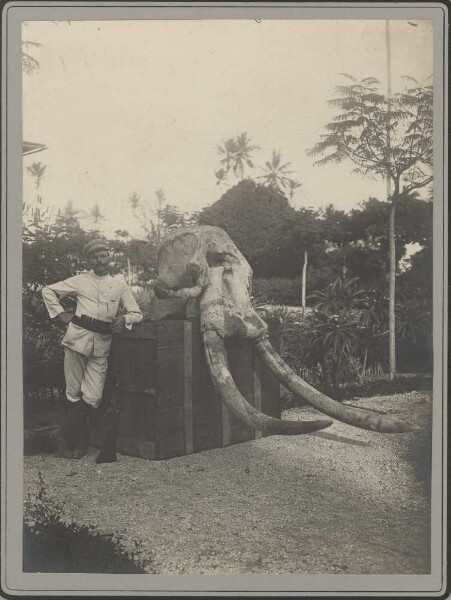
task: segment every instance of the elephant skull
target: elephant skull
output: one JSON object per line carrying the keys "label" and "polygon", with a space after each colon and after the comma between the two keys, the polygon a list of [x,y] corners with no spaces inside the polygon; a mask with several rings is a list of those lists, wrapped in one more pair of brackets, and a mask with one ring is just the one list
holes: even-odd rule
{"label": "elephant skull", "polygon": [[386,416],[341,404],[319,392],[302,379],[287,366],[270,344],[267,333],[267,326],[253,308],[250,298],[252,275],[251,267],[225,231],[214,226],[190,226],[171,233],[161,243],[157,257],[158,278],[155,284],[155,291],[158,297],[199,298],[200,320],[206,358],[215,388],[221,399],[232,412],[249,425],[268,433],[289,434],[306,433],[325,428],[333,423],[329,420],[307,421],[303,422],[274,419],[258,411],[245,400],[237,388],[228,368],[224,339],[230,337],[248,338],[265,365],[284,386],[326,415],[354,426],[380,432],[404,432],[416,429],[414,425]]}

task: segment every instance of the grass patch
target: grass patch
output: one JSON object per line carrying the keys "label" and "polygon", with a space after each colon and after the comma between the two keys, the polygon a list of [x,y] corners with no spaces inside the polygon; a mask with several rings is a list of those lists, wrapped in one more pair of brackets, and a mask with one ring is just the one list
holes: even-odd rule
{"label": "grass patch", "polygon": [[38,490],[34,496],[28,495],[24,503],[23,554],[23,572],[62,573],[78,573],[135,574],[154,573],[150,559],[144,556],[142,540],[134,541],[135,546],[132,551],[125,549],[123,536],[116,533],[108,534],[100,534],[91,526],[81,525],[75,522],[64,522],[63,517],[64,504],[50,497],[40,471]]}

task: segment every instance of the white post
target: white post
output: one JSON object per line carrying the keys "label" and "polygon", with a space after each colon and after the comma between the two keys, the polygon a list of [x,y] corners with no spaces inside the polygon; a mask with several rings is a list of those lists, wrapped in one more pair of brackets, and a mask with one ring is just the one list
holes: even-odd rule
{"label": "white post", "polygon": [[306,306],[306,276],[308,257],[307,249],[305,249],[304,252],[304,259],[302,277],[302,287],[301,296],[302,310],[303,314],[305,314]]}

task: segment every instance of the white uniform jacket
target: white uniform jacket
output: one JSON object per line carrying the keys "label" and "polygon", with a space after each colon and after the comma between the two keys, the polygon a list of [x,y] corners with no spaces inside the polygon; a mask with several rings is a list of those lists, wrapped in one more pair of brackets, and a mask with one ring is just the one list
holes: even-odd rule
{"label": "white uniform jacket", "polygon": [[[104,321],[112,322],[118,315],[119,307],[123,306],[127,312],[125,316],[126,328],[131,329],[133,323],[139,322],[142,318],[142,314],[131,291],[122,275],[110,276],[97,276],[92,270],[42,288],[42,295],[51,319],[65,311],[58,299],[71,295],[76,297],[77,303],[75,314],[78,316],[85,315]],[[86,356],[105,357],[109,355],[112,338],[111,334],[102,334],[84,329],[70,322],[62,343],[63,345]]]}

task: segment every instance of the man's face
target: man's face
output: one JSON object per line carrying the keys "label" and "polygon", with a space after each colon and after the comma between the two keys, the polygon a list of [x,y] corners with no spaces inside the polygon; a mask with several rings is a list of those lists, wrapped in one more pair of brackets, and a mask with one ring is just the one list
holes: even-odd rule
{"label": "man's face", "polygon": [[93,270],[95,274],[99,276],[103,276],[108,274],[109,254],[108,250],[99,250],[90,254],[87,260],[88,267]]}

